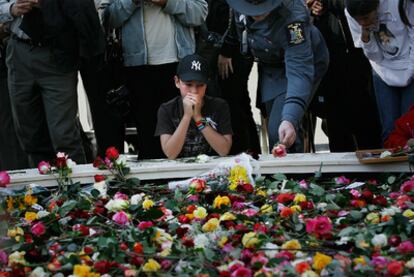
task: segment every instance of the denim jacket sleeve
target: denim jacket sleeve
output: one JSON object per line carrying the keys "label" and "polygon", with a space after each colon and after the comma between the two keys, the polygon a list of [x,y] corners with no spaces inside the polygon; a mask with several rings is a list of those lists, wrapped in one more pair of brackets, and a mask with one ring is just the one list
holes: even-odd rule
{"label": "denim jacket sleeve", "polygon": [[[118,28],[133,15],[136,9],[140,8],[141,4],[140,3],[136,4],[131,0],[113,0],[109,5],[106,10],[108,14],[109,26],[114,28]],[[101,5],[105,5],[108,1],[102,1]]]}
{"label": "denim jacket sleeve", "polygon": [[12,1],[6,0],[0,0],[0,23],[4,23],[9,22],[14,20],[14,18],[11,14],[10,9],[11,9],[11,5],[14,4],[15,0],[10,0]]}
{"label": "denim jacket sleeve", "polygon": [[205,20],[207,15],[208,9],[208,3],[204,0],[167,0],[166,6],[164,7],[163,11],[174,16],[181,24],[185,26],[192,27],[200,26]]}

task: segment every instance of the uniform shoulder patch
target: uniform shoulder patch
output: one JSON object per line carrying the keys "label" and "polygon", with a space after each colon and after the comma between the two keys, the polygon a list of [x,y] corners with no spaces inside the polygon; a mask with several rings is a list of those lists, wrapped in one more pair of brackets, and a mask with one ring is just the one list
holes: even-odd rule
{"label": "uniform shoulder patch", "polygon": [[300,44],[306,41],[304,29],[303,24],[299,22],[295,22],[287,25],[288,43],[291,46]]}

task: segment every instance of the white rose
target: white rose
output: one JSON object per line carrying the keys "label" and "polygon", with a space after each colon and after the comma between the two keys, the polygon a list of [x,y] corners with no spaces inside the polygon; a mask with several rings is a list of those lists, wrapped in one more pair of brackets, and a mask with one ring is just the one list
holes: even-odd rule
{"label": "white rose", "polygon": [[318,202],[317,209],[322,210],[322,211],[326,209],[327,205],[327,203],[323,202],[319,203]]}
{"label": "white rose", "polygon": [[278,254],[279,250],[278,252],[279,246],[277,245],[269,242],[265,244],[264,247],[266,250],[264,251],[266,256],[270,258],[274,258],[276,254]]}
{"label": "white rose", "polygon": [[141,194],[136,194],[132,196],[131,197],[130,201],[131,205],[139,205],[139,204],[142,200],[145,195],[144,193],[139,193]]}
{"label": "white rose", "polygon": [[195,248],[199,248],[204,249],[209,243],[209,238],[204,234],[199,234],[194,237]]}
{"label": "white rose", "polygon": [[104,179],[103,181],[102,181],[95,183],[94,182],[93,188],[99,191],[100,192],[100,196],[102,197],[106,197],[107,195],[107,185]]}
{"label": "white rose", "polygon": [[209,161],[210,159],[210,157],[209,156],[204,154],[201,154],[196,157],[196,161],[199,163],[205,163]]}
{"label": "white rose", "polygon": [[37,212],[37,217],[38,219],[48,216],[50,213],[49,212],[44,210],[41,210]]}
{"label": "white rose", "polygon": [[105,206],[106,209],[112,212],[115,211],[119,211],[128,208],[128,202],[127,200],[117,199],[115,200],[111,199]]}
{"label": "white rose", "polygon": [[120,165],[123,164],[125,165],[127,160],[126,156],[124,155],[120,155],[116,161],[116,163]]}
{"label": "white rose", "polygon": [[377,247],[383,247],[387,245],[387,236],[384,234],[378,234],[374,236],[371,241],[372,244]]}
{"label": "white rose", "polygon": [[47,277],[51,275],[47,273],[46,273],[42,267],[36,267],[31,273],[29,276],[30,277]]}
{"label": "white rose", "polygon": [[76,162],[75,162],[69,158],[68,158],[66,162],[68,168],[72,169],[75,165],[76,167]]}
{"label": "white rose", "polygon": [[412,258],[410,259],[412,260],[407,261],[405,265],[406,267],[410,269],[414,269],[414,257]]}

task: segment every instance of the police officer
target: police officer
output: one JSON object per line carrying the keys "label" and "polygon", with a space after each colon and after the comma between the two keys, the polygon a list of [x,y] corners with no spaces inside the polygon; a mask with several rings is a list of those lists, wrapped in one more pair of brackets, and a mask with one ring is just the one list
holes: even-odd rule
{"label": "police officer", "polygon": [[226,41],[228,45],[236,45],[235,41],[238,37],[241,42],[241,53],[252,54],[258,63],[259,77],[258,91],[261,96],[261,100],[265,107],[268,117],[269,146],[279,142],[289,147],[291,152],[303,152],[303,143],[297,133],[303,116],[314,92],[321,78],[326,71],[328,64],[328,52],[324,41],[320,33],[310,22],[310,17],[303,0],[227,0],[228,4],[235,10],[235,32],[229,32]]}

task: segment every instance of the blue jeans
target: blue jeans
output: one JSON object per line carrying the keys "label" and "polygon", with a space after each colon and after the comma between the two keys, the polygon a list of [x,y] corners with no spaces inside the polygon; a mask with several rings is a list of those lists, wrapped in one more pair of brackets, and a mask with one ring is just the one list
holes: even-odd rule
{"label": "blue jeans", "polygon": [[414,80],[408,85],[404,87],[395,87],[387,85],[373,70],[373,82],[380,120],[382,128],[382,141],[384,142],[390,134],[394,129],[394,122],[400,117],[407,112],[408,112],[411,106],[414,105]]}

